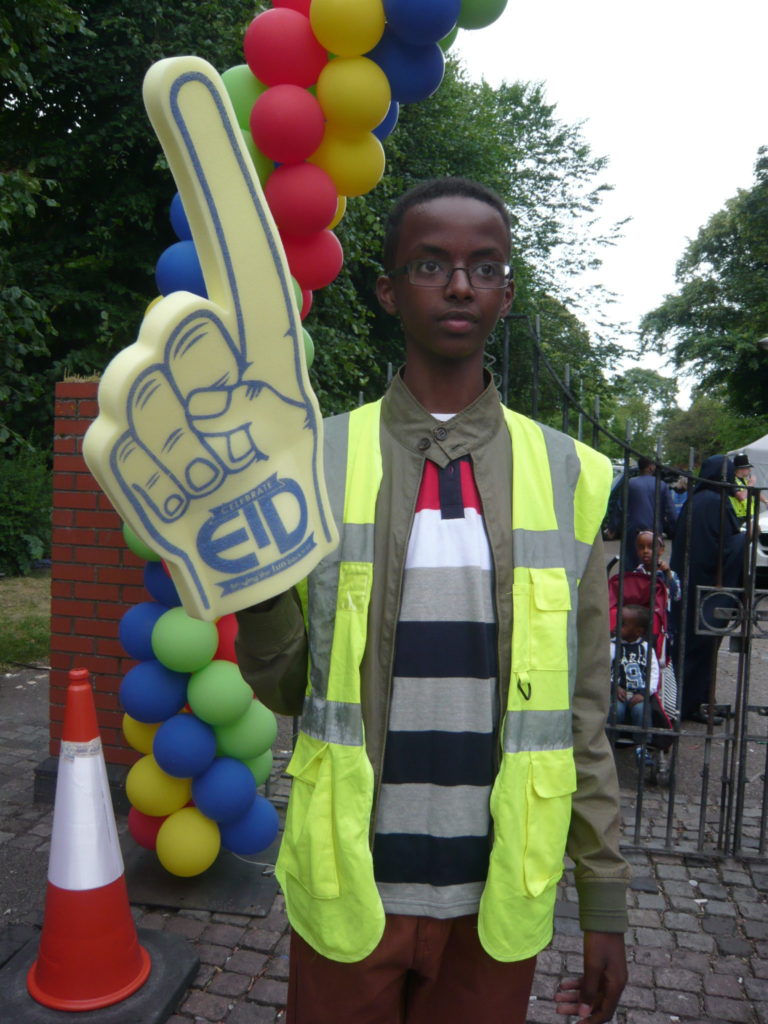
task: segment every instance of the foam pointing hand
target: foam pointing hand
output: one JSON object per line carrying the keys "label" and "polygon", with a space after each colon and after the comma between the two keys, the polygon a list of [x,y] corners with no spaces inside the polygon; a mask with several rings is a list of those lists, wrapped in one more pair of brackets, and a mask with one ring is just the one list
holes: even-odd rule
{"label": "foam pointing hand", "polygon": [[124,520],[166,561],[188,613],[207,620],[275,596],[300,580],[338,543],[322,473],[322,422],[306,371],[301,324],[282,247],[223,84],[214,69],[200,58],[186,57],[162,60],[150,69],[144,83],[144,102],[179,189],[203,270],[209,299],[177,291],[153,304],[142,323],[138,339],[109,363],[99,387],[100,414],[85,436],[84,453],[88,466]]}

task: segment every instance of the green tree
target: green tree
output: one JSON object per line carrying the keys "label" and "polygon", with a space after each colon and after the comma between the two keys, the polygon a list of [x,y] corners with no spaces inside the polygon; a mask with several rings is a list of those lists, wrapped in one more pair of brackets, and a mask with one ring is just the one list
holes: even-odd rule
{"label": "green tree", "polygon": [[142,78],[151,63],[165,56],[195,52],[223,70],[242,61],[242,37],[255,8],[249,0],[222,5],[209,0],[178,0],[174,5],[138,0],[128,6],[118,0],[100,0],[73,6],[51,0],[12,5],[0,18],[0,34],[6,50],[0,61],[2,100],[0,104],[0,275],[3,312],[0,319],[4,348],[0,393],[0,441],[23,437],[49,448],[53,382],[66,372],[87,373],[101,370],[109,356],[133,340],[145,306],[154,293],[152,275],[156,258],[173,239],[166,211],[175,190],[148,124],[141,97]]}
{"label": "green tree", "polygon": [[690,449],[694,449],[694,461],[697,466],[710,455],[729,451],[744,446],[768,431],[768,416],[762,419],[741,415],[728,406],[722,395],[715,393],[697,397],[687,410],[677,409],[670,412],[662,426],[665,440],[665,462],[687,469]]}
{"label": "green tree", "polygon": [[[676,395],[677,385],[674,379],[662,375],[653,369],[636,366],[616,376],[611,383],[610,393],[603,407],[603,421],[606,428],[617,437],[623,440],[628,434],[632,448],[639,452],[653,455],[660,444],[663,459],[667,459],[666,447],[665,424],[677,408]],[[622,454],[615,446],[611,446],[611,454],[617,457]]]}
{"label": "green tree", "polygon": [[[242,38],[255,6],[242,0],[224,7],[209,0],[180,0],[174,5],[138,0],[128,8],[117,0],[101,0],[71,8],[54,0],[40,0],[7,15],[2,27],[15,46],[2,70],[4,95],[0,115],[0,169],[5,187],[0,207],[0,263],[9,314],[2,322],[6,356],[1,384],[5,430],[49,447],[52,384],[65,373],[98,373],[116,352],[134,340],[147,302],[156,294],[152,274],[158,256],[174,239],[168,220],[168,207],[175,188],[141,103],[141,80],[151,62],[176,53],[198,53],[221,70],[242,62]],[[373,296],[385,214],[397,194],[421,179],[446,174],[460,174],[486,181],[505,198],[515,218],[515,260],[519,296],[516,309],[541,316],[543,338],[555,362],[583,366],[591,388],[599,388],[612,353],[606,344],[595,345],[568,306],[572,273],[599,261],[600,246],[611,239],[590,232],[604,189],[604,159],[593,157],[579,127],[562,124],[540,85],[504,85],[498,89],[469,81],[466,72],[451,59],[442,87],[428,101],[403,108],[397,131],[386,141],[388,169],[380,185],[366,196],[352,200],[338,233],[346,252],[345,269],[334,284],[318,293],[307,325],[318,349],[312,379],[325,412],[337,411],[382,391],[389,363],[400,363],[401,345],[397,324],[380,312]],[[559,401],[554,392],[542,415],[555,416]],[[515,366],[513,378],[522,384],[530,368]],[[492,350],[499,370],[499,335]]]}
{"label": "green tree", "polygon": [[688,246],[677,266],[676,277],[680,287],[677,293],[666,297],[662,304],[642,318],[641,335],[644,347],[672,353],[675,366],[696,379],[695,395],[719,395],[736,414],[768,416],[768,359],[756,342],[768,334],[768,149],[761,147],[755,167],[755,184],[727,201],[723,209],[712,217]]}

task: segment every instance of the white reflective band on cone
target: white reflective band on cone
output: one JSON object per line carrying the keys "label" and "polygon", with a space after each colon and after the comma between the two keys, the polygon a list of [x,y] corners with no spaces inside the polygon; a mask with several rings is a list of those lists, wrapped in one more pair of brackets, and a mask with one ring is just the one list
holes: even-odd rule
{"label": "white reflective band on cone", "polygon": [[63,742],[59,762],[48,873],[49,882],[66,890],[87,890],[105,886],[119,878],[124,871],[100,739],[84,743]]}

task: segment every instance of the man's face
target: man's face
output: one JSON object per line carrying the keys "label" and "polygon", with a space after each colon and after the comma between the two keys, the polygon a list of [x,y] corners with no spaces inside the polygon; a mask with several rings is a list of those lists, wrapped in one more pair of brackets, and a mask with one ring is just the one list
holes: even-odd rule
{"label": "man's face", "polygon": [[[485,341],[496,323],[509,309],[515,291],[512,284],[500,289],[479,289],[471,285],[464,270],[456,270],[446,284],[434,288],[411,284],[406,274],[379,278],[377,292],[381,305],[388,312],[401,317],[405,336],[407,357],[415,356],[431,361],[482,360]],[[461,196],[445,196],[411,208],[403,216],[396,252],[396,268],[418,259],[436,259],[455,267],[469,267],[485,261],[509,262],[508,235],[500,214],[491,206],[477,199]]]}

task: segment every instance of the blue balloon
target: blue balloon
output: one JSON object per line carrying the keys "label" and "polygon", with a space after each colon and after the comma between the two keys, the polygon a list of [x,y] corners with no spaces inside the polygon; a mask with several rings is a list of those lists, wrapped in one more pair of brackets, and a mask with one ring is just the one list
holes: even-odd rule
{"label": "blue balloon", "polygon": [[207,291],[199,259],[193,242],[189,240],[174,243],[162,252],[156,264],[155,277],[159,292],[164,296],[177,291],[186,291],[207,298]]}
{"label": "blue balloon", "polygon": [[204,815],[218,822],[227,822],[235,820],[245,814],[256,795],[256,785],[253,775],[244,763],[232,757],[216,757],[212,763],[203,773],[192,781],[192,797],[195,804]]}
{"label": "blue balloon", "polygon": [[212,728],[192,714],[184,713],[175,715],[163,722],[155,734],[153,742],[153,754],[160,768],[169,775],[181,778],[192,778],[204,772],[212,763],[216,754],[216,739]]}
{"label": "blue balloon", "polygon": [[414,46],[404,42],[387,27],[380,41],[366,56],[380,66],[388,78],[393,99],[400,103],[409,103],[418,102],[432,95],[440,85],[444,72],[444,55],[437,43],[419,46]]}
{"label": "blue balloon", "polygon": [[[160,561],[153,561],[146,564],[144,571],[144,586],[154,599],[169,608],[178,606],[182,603],[173,582]],[[152,651],[143,657],[154,657]]]}
{"label": "blue balloon", "polygon": [[170,208],[170,220],[172,228],[180,240],[192,240],[192,234],[185,210],[179,192],[174,195]]}
{"label": "blue balloon", "polygon": [[153,723],[164,721],[179,712],[186,702],[186,692],[189,675],[170,670],[155,659],[144,661],[130,669],[121,682],[119,690],[119,697],[124,710],[133,718],[140,722]]}
{"label": "blue balloon", "polygon": [[373,129],[373,133],[381,142],[390,135],[396,126],[399,116],[400,105],[394,99],[390,104],[388,111],[383,120]]}
{"label": "blue balloon", "polygon": [[384,8],[387,24],[396,35],[405,42],[412,45],[422,45],[438,42],[452,30],[459,16],[462,0],[384,0]]}
{"label": "blue balloon", "polygon": [[220,829],[222,846],[233,853],[241,855],[249,855],[261,852],[273,843],[277,835],[279,827],[279,819],[275,807],[264,797],[258,794],[244,815],[232,821],[220,824]]}
{"label": "blue balloon", "polygon": [[[148,601],[138,603],[127,611],[123,616],[119,624],[118,630],[120,642],[128,655],[138,661],[153,659],[154,655],[151,644],[152,629],[157,621],[169,608],[166,604],[155,601]],[[146,563],[148,564],[159,565],[159,563]]]}

